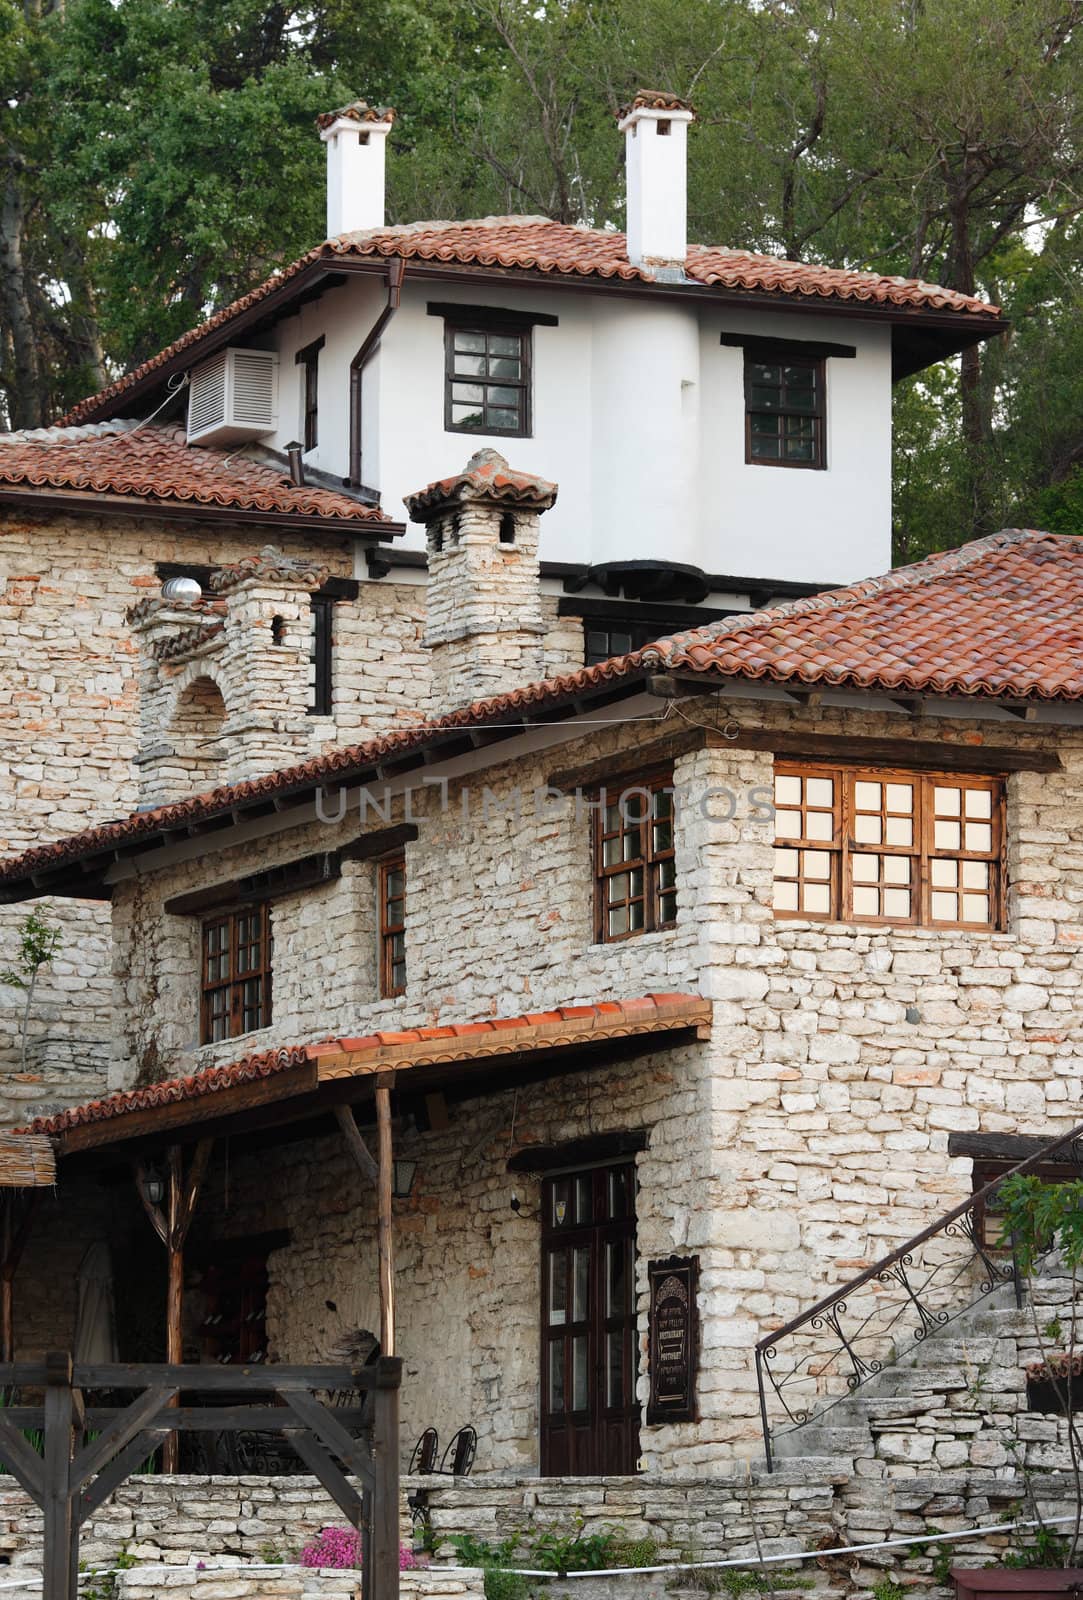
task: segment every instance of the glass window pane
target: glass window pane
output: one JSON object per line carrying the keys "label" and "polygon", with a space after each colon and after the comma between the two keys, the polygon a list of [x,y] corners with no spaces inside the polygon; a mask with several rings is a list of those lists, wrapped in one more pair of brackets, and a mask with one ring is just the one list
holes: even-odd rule
{"label": "glass window pane", "polygon": [[460,403],[452,405],[452,423],[457,426],[467,428],[482,429],[484,420],[482,412],[475,407]]}
{"label": "glass window pane", "polygon": [[776,835],[781,838],[801,838],[801,817],[800,812],[787,810],[776,810],[775,823]]}
{"label": "glass window pane", "polygon": [[832,858],[829,852],[808,850],[802,853],[803,869],[803,875],[810,879],[825,880],[830,879]]}
{"label": "glass window pane", "polygon": [[796,911],[798,907],[798,886],[796,882],[783,882],[774,884],[773,895],[773,904],[775,909],[785,911]]}
{"label": "glass window pane", "polygon": [[885,843],[901,847],[910,847],[913,843],[913,823],[909,817],[889,816],[885,820]]}
{"label": "glass window pane", "polygon": [[518,403],[519,391],[513,388],[491,384],[488,388],[487,399],[490,404],[497,406],[515,407]]}
{"label": "glass window pane", "polygon": [[801,779],[794,775],[783,774],[775,776],[775,798],[776,804],[799,805],[801,798]]}
{"label": "glass window pane", "polygon": [[554,1413],[563,1413],[565,1405],[564,1361],[564,1345],[562,1340],[555,1340],[549,1344],[549,1412]]}
{"label": "glass window pane", "polygon": [[806,800],[808,805],[820,808],[829,808],[833,805],[834,795],[834,782],[831,778],[811,777],[806,780]]}
{"label": "glass window pane", "polygon": [[578,1175],[575,1180],[576,1214],[577,1225],[589,1224],[592,1220],[593,1214],[593,1186],[591,1177],[587,1175]]}
{"label": "glass window pane", "polygon": [[979,922],[986,923],[990,920],[989,905],[989,898],[984,895],[967,893],[962,896],[963,906],[963,920],[970,922]]}
{"label": "glass window pane", "polygon": [[856,883],[878,883],[880,876],[880,858],[876,855],[860,853],[854,853],[851,858],[852,877]]}
{"label": "glass window pane", "polygon": [[962,880],[964,887],[971,889],[986,890],[989,884],[989,863],[982,861],[963,861],[962,866]]}
{"label": "glass window pane", "polygon": [[965,807],[966,816],[970,818],[991,818],[992,812],[992,796],[989,790],[966,790]]}
{"label": "glass window pane", "polygon": [[774,870],[777,877],[793,877],[797,875],[798,867],[798,851],[792,848],[780,847],[774,850]]}
{"label": "glass window pane", "polygon": [[941,891],[934,891],[931,896],[931,912],[934,919],[944,921],[954,921],[959,919],[957,910],[958,898],[955,894],[951,894]]}
{"label": "glass window pane", "polygon": [[628,1293],[627,1250],[625,1240],[606,1243],[606,1316],[625,1315],[629,1309],[628,1302]]}
{"label": "glass window pane", "polygon": [[677,910],[676,893],[672,890],[667,890],[659,896],[659,921],[664,924],[670,924],[676,921]]}
{"label": "glass window pane", "polygon": [[614,1220],[626,1217],[629,1213],[629,1187],[632,1175],[627,1168],[618,1168],[610,1171],[608,1179],[609,1217]]}
{"label": "glass window pane", "polygon": [[488,340],[488,347],[491,355],[512,356],[519,356],[521,352],[521,337],[517,335],[491,334]]}
{"label": "glass window pane", "polygon": [[487,364],[484,356],[472,354],[456,352],[453,371],[455,375],[468,378],[473,377],[485,377],[487,373]]}
{"label": "glass window pane", "polygon": [[958,822],[936,819],[934,826],[934,844],[936,849],[958,849],[960,845],[961,826]]}
{"label": "glass window pane", "polygon": [[587,1341],[586,1335],[577,1335],[572,1341],[572,1410],[578,1412],[586,1411],[589,1406],[588,1364]]}
{"label": "glass window pane", "polygon": [[935,887],[955,887],[958,882],[958,862],[954,860],[934,857],[930,862],[931,882]]}
{"label": "glass window pane", "polygon": [[883,915],[892,917],[909,918],[911,909],[910,891],[906,889],[888,887],[883,891]]}
{"label": "glass window pane", "polygon": [[572,1220],[570,1201],[570,1185],[568,1179],[563,1178],[554,1181],[552,1188],[552,1224],[557,1227],[569,1225]]}
{"label": "glass window pane", "polygon": [[485,397],[485,389],[483,385],[463,382],[453,382],[452,387],[452,395],[453,401],[481,404]]}
{"label": "glass window pane", "polygon": [[992,848],[992,833],[991,824],[978,822],[966,822],[965,827],[965,843],[968,850],[979,852],[989,852]]}
{"label": "glass window pane", "polygon": [[911,863],[909,857],[887,856],[882,859],[883,877],[884,881],[890,884],[909,884],[911,875]]}
{"label": "glass window pane", "polygon": [[834,820],[831,812],[811,811],[806,813],[806,837],[816,840],[829,841],[833,838]]}
{"label": "glass window pane", "polygon": [[955,787],[938,787],[934,787],[934,809],[937,816],[959,816],[961,791]]}
{"label": "glass window pane", "polygon": [[781,442],[776,438],[765,438],[761,436],[757,437],[754,429],[753,435],[751,453],[754,459],[781,459]]}
{"label": "glass window pane", "polygon": [[627,906],[621,906],[609,910],[607,922],[608,933],[610,937],[618,937],[629,932],[629,918]]}
{"label": "glass window pane", "polygon": [[589,1307],[590,1253],[589,1248],[584,1247],[573,1250],[573,1285],[572,1322],[582,1322],[588,1319]]}
{"label": "glass window pane", "polygon": [[484,352],[486,347],[486,337],[484,333],[474,332],[463,330],[455,330],[453,337],[453,346],[456,351]]}
{"label": "glass window pane", "polygon": [[803,907],[805,911],[817,915],[828,915],[831,911],[829,886],[815,883],[809,883],[804,886],[803,895]]}
{"label": "glass window pane", "polygon": [[886,806],[889,811],[908,813],[913,810],[913,788],[910,784],[888,783],[886,787]]}
{"label": "glass window pane", "polygon": [[606,1335],[607,1351],[606,1369],[607,1373],[607,1390],[606,1403],[611,1408],[623,1407],[624,1401],[624,1334],[622,1330],[613,1330]]}
{"label": "glass window pane", "polygon": [[855,885],[853,891],[853,908],[855,915],[864,916],[868,915],[875,916],[879,914],[880,906],[880,898],[878,889]]}
{"label": "glass window pane", "polygon": [[882,834],[881,819],[879,815],[857,813],[854,818],[854,837],[858,842],[868,844],[878,844],[882,842]]}
{"label": "glass window pane", "polygon": [[488,410],[488,426],[493,428],[508,429],[518,428],[520,424],[518,411],[490,406]]}
{"label": "glass window pane", "polygon": [[567,1255],[562,1251],[555,1251],[549,1255],[549,1295],[548,1322],[550,1326],[563,1325],[567,1319]]}
{"label": "glass window pane", "polygon": [[518,359],[510,357],[493,357],[488,364],[489,376],[494,379],[519,379],[521,374],[521,365]]}

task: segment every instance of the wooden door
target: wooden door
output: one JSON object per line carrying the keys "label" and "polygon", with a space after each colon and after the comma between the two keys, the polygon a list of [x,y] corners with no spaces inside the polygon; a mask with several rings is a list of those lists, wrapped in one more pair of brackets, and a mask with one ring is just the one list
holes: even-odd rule
{"label": "wooden door", "polygon": [[628,1474],[635,1472],[639,1449],[639,1408],[635,1400],[637,1340],[635,1308],[635,1174],[631,1162],[546,1178],[543,1183],[541,1378],[541,1472],[546,1476]]}

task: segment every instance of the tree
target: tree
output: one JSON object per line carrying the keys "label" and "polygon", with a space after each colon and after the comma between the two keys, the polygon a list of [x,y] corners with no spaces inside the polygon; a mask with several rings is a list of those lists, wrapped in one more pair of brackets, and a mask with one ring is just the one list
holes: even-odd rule
{"label": "tree", "polygon": [[41,970],[52,962],[59,949],[62,937],[59,929],[52,928],[36,910],[31,910],[21,926],[16,966],[0,971],[0,983],[21,990],[25,996],[21,1025],[20,1068],[25,1071],[27,1054],[29,1021],[36,983]]}

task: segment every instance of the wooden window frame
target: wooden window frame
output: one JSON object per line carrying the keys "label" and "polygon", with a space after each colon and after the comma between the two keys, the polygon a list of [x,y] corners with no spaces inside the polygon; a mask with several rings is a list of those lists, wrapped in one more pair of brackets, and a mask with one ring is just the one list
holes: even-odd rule
{"label": "wooden window frame", "polygon": [[296,353],[296,364],[303,367],[302,382],[302,426],[303,452],[308,453],[318,446],[318,376],[319,354],[326,340],[323,335]]}
{"label": "wooden window frame", "polygon": [[[820,777],[834,780],[831,839],[775,837],[775,849],[814,850],[830,853],[833,859],[829,882],[830,909],[826,912],[773,907],[776,919],[852,923],[865,926],[921,926],[932,930],[1003,931],[1005,926],[1006,875],[1005,782],[1001,775],[784,760],[775,760],[774,776]],[[911,785],[914,792],[914,836],[910,846],[859,841],[854,837],[855,799],[857,782],[880,783],[885,797],[887,784]],[[862,915],[853,911],[853,855],[903,856],[911,861],[911,915]],[[989,920],[980,922],[932,917],[933,861],[980,861],[988,865]],[[990,825],[990,850],[984,851],[938,847],[935,842],[934,790],[939,787],[988,791],[991,797],[989,818],[971,819]]]}
{"label": "wooden window frame", "polygon": [[[407,985],[406,966],[406,860],[405,851],[399,851],[377,862],[378,941],[379,991],[381,998],[396,998],[405,994]],[[389,895],[389,881],[392,873],[397,871],[402,875],[403,889],[401,897]],[[389,916],[389,904],[399,897],[402,902],[401,919],[396,922]],[[395,965],[401,965],[403,974],[402,983],[396,982]],[[401,940],[402,959],[396,958],[395,950],[396,940]]]}
{"label": "wooden window frame", "polygon": [[[501,322],[494,318],[472,320],[468,315],[460,319],[449,318],[445,320],[444,339],[445,351],[444,404],[444,431],[475,436],[532,437],[532,387],[533,351],[532,326],[511,320]],[[513,338],[519,341],[521,377],[517,380],[480,380],[483,388],[500,387],[517,389],[520,395],[519,424],[514,427],[483,426],[475,427],[453,421],[453,383],[472,381],[465,377],[456,377],[454,340],[457,333],[470,333],[488,340],[490,336]],[[483,417],[487,412],[487,401],[482,401]]]}
{"label": "wooden window frame", "polygon": [[[263,900],[223,910],[202,922],[200,936],[200,1044],[208,1044],[242,1036],[268,1026],[272,1019],[272,988],[273,948],[269,900]],[[254,916],[259,919],[258,941],[259,965],[241,971],[239,957],[240,944],[239,931],[241,918]],[[225,952],[228,956],[228,972],[225,978],[208,979],[209,940],[212,930],[224,926],[229,930]],[[244,986],[254,979],[260,979],[261,995],[256,1024],[245,1027]],[[222,1014],[229,1018],[229,1030],[216,1039],[214,1035],[214,1021]],[[228,1000],[227,1011],[221,1012],[214,1007],[214,996],[224,994]]]}
{"label": "wooden window frame", "polygon": [[[750,465],[801,470],[825,470],[827,466],[826,445],[826,360],[821,356],[810,354],[795,345],[792,354],[777,353],[767,359],[747,347],[744,352],[743,371],[745,410],[745,462]],[[763,411],[751,403],[751,368],[760,365],[807,368],[815,373],[815,408],[812,412],[788,411],[781,405],[778,412],[769,414],[783,418],[790,416],[813,420],[813,456],[809,460],[765,457],[753,454],[752,416]]]}
{"label": "wooden window frame", "polygon": [[333,639],[335,608],[335,597],[316,592],[310,596],[313,632],[311,657],[314,669],[313,686],[313,698],[308,715],[330,717],[333,713]]}
{"label": "wooden window frame", "polygon": [[[671,801],[670,826],[671,843],[667,848],[658,849],[654,840],[655,795],[668,792],[672,795],[674,786],[673,769],[669,767],[640,774],[628,774],[598,788],[593,796],[592,867],[594,882],[594,932],[596,944],[619,943],[646,933],[670,930],[676,925],[678,900],[675,864],[675,804]],[[622,818],[620,827],[614,831],[606,826],[606,812],[612,804],[620,805],[625,797],[645,792],[652,796],[646,817],[636,821]],[[642,848],[638,855],[605,865],[605,843],[637,827],[640,831]],[[608,900],[607,885],[610,879],[637,871],[643,871],[643,893],[619,902]],[[641,902],[643,906],[643,925],[617,933],[609,933],[608,914],[618,904],[630,906]],[[662,895],[673,897],[673,917],[662,917]],[[660,882],[666,863],[674,863],[672,886]]]}

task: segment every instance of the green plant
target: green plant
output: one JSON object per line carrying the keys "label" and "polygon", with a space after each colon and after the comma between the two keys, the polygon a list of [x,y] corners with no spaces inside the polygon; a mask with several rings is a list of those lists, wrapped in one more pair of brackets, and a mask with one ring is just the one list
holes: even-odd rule
{"label": "green plant", "polygon": [[60,947],[62,936],[59,929],[51,927],[36,910],[32,910],[21,924],[15,968],[0,970],[0,982],[20,990],[25,994],[20,1030],[20,1070],[26,1069],[29,1019],[35,987],[41,969],[52,961]]}
{"label": "green plant", "polygon": [[94,1581],[81,1590],[82,1600],[116,1600],[117,1590],[116,1571],[127,1570],[137,1565],[138,1559],[125,1545],[120,1547],[110,1567],[98,1569],[89,1569],[84,1562],[80,1562],[80,1572],[87,1572]]}
{"label": "green plant", "polygon": [[904,1590],[898,1583],[884,1576],[873,1584],[871,1591],[875,1600],[904,1600]]}
{"label": "green plant", "polygon": [[[1077,1360],[1077,1298],[1083,1261],[1083,1181],[1054,1184],[1043,1183],[1037,1176],[1018,1174],[1005,1180],[998,1193],[1002,1225],[999,1243],[1012,1248],[1018,1273],[1026,1280],[1033,1327],[1044,1367],[1067,1423],[1068,1444],[1074,1492],[1074,1521],[1067,1537],[1054,1533],[1046,1526],[1029,1481],[1029,1474],[1024,1471],[1024,1482],[1038,1527],[1032,1546],[1021,1547],[1004,1565],[1074,1567],[1083,1527],[1083,1447],[1075,1413],[1074,1377]],[[1041,1327],[1036,1310],[1035,1279],[1043,1258],[1055,1247],[1070,1277],[1069,1320],[1067,1331],[1058,1315]],[[1048,1347],[1054,1328],[1058,1343],[1064,1339],[1064,1349],[1056,1352]]]}
{"label": "green plant", "polygon": [[259,1547],[259,1559],[265,1565],[283,1564],[285,1558],[272,1541],[266,1540]]}

